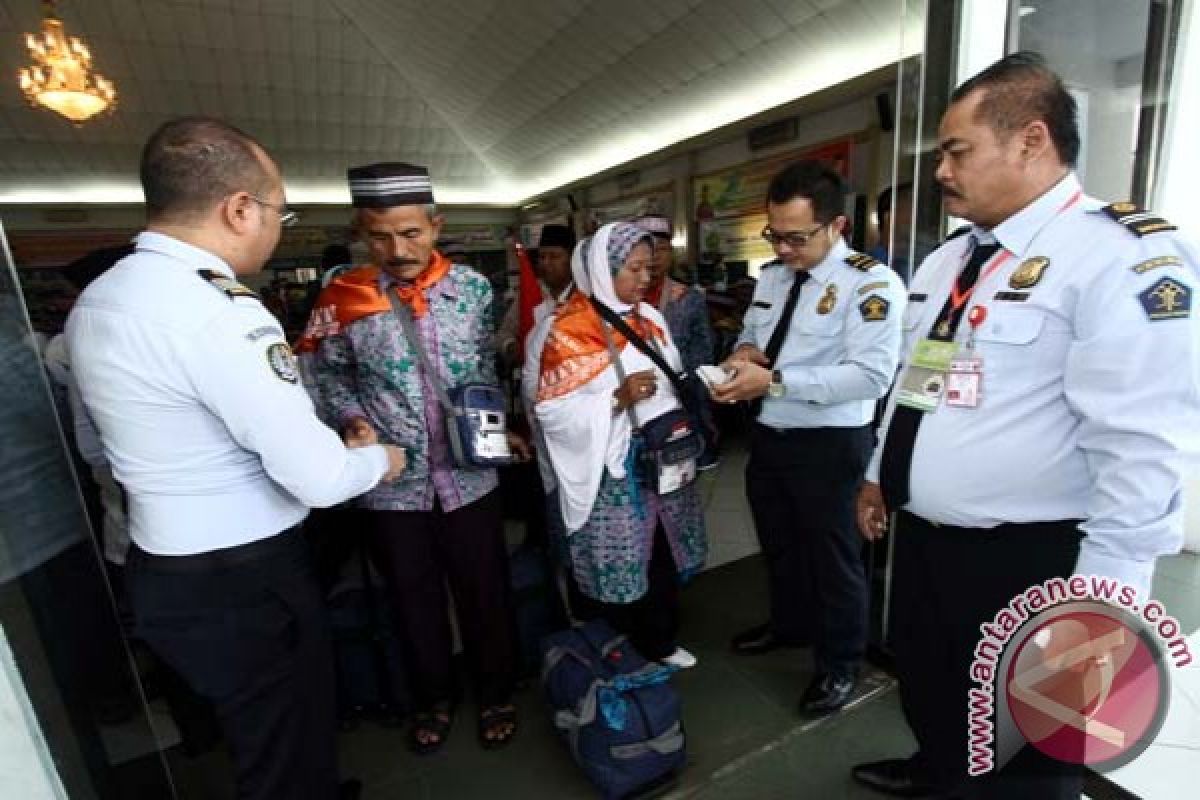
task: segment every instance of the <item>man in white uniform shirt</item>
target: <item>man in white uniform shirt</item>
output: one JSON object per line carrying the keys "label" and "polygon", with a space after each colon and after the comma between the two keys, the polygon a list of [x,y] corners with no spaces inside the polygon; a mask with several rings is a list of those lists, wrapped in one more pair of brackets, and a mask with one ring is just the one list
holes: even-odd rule
{"label": "man in white uniform shirt", "polygon": [[1127,203],[1106,204],[1085,194],[1072,169],[1080,147],[1074,99],[1039,56],[1018,52],[998,62],[956,90],[940,124],[938,178],[948,212],[973,223],[930,254],[916,274],[904,323],[906,369],[896,386],[858,504],[859,529],[871,540],[883,534],[887,513],[899,512],[894,552],[892,637],[905,714],[919,746],[914,757],[856,766],[855,779],[885,793],[901,796],[1079,798],[1080,772],[1027,746],[999,771],[968,780],[968,697],[972,654],[984,623],[1030,586],[1073,573],[1113,577],[1148,595],[1156,557],[1179,550],[1182,539],[1183,462],[1196,451],[1196,422],[1200,417],[1200,333],[1191,307],[1198,284],[1198,252],[1168,223]]}
{"label": "man in white uniform shirt", "polygon": [[268,154],[251,137],[215,119],[187,118],[169,122],[152,135],[143,152],[141,170],[148,220],[134,252],[93,283],[81,296],[67,322],[68,345],[84,405],[96,424],[113,473],[128,493],[131,547],[126,574],[137,635],[215,705],[235,763],[238,799],[338,798],[332,660],[324,610],[297,526],[311,508],[348,500],[403,470],[403,451],[361,440],[346,445],[316,418],[278,323],[237,277],[261,271],[289,220],[280,173]]}

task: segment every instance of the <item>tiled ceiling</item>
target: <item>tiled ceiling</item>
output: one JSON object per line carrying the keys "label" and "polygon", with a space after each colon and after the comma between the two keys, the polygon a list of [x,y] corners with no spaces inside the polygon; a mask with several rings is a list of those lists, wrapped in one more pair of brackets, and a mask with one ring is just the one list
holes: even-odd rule
{"label": "tiled ceiling", "polygon": [[919,48],[921,21],[903,0],[310,0],[66,0],[58,6],[68,31],[87,40],[98,68],[119,87],[118,111],[76,127],[48,112],[28,108],[11,77],[28,61],[22,33],[38,29],[41,12],[38,0],[0,0],[0,202],[22,199],[129,199],[136,191],[136,165],[141,144],[155,127],[171,116],[200,113],[222,117],[258,136],[282,164],[293,200],[340,201],[346,165],[398,158],[428,165],[443,201],[513,203],[877,68]]}

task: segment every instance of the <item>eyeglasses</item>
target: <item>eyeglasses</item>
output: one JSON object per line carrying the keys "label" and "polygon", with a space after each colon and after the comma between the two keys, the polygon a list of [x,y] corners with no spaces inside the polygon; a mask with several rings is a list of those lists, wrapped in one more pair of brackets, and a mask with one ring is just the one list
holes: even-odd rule
{"label": "eyeglasses", "polygon": [[804,247],[823,229],[829,224],[825,222],[805,231],[774,232],[768,225],[761,232],[760,236],[773,247],[777,247],[782,244],[787,244],[790,248],[799,249]]}
{"label": "eyeglasses", "polygon": [[250,194],[251,199],[263,207],[268,208],[274,211],[279,215],[280,221],[282,227],[292,227],[299,221],[299,213],[289,210],[286,205],[276,205],[263,200],[255,195]]}

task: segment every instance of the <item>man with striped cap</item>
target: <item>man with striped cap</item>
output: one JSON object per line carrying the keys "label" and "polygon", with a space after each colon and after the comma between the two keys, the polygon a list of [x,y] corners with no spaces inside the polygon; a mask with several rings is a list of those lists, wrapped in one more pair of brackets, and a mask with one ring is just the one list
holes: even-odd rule
{"label": "man with striped cap", "polygon": [[[453,642],[445,587],[450,586],[469,668],[480,706],[479,739],[484,748],[505,745],[517,731],[511,697],[514,669],[514,623],[496,470],[456,465],[451,453],[436,382],[448,388],[471,383],[496,384],[492,291],[488,279],[466,266],[455,264],[434,248],[444,219],[437,213],[429,174],[424,167],[402,163],[381,163],[350,169],[348,175],[355,214],[354,227],[367,246],[370,263],[340,275],[322,291],[299,349],[311,353],[315,384],[325,420],[346,433],[374,431],[380,441],[405,447],[410,467],[401,479],[381,485],[361,497],[370,552],[392,595],[417,708],[408,746],[421,755],[441,749],[449,732],[456,689],[451,661]],[[514,451],[527,457],[525,442],[509,437]],[[407,334],[401,314],[411,317],[412,341]]]}

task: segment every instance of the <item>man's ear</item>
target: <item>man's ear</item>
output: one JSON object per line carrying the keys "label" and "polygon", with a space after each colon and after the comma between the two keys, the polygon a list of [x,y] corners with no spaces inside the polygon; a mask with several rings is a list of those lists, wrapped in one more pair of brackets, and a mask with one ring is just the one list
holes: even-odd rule
{"label": "man's ear", "polygon": [[1036,161],[1053,145],[1049,130],[1045,122],[1041,120],[1035,120],[1026,125],[1021,134],[1022,156],[1028,162]]}
{"label": "man's ear", "polygon": [[435,242],[439,239],[440,233],[445,221],[445,216],[439,213],[434,215],[430,220],[433,231],[433,238]]}
{"label": "man's ear", "polygon": [[251,224],[251,217],[252,213],[251,206],[256,204],[248,192],[241,191],[228,196],[222,202],[220,208],[220,215],[223,222],[237,233],[244,233]]}

